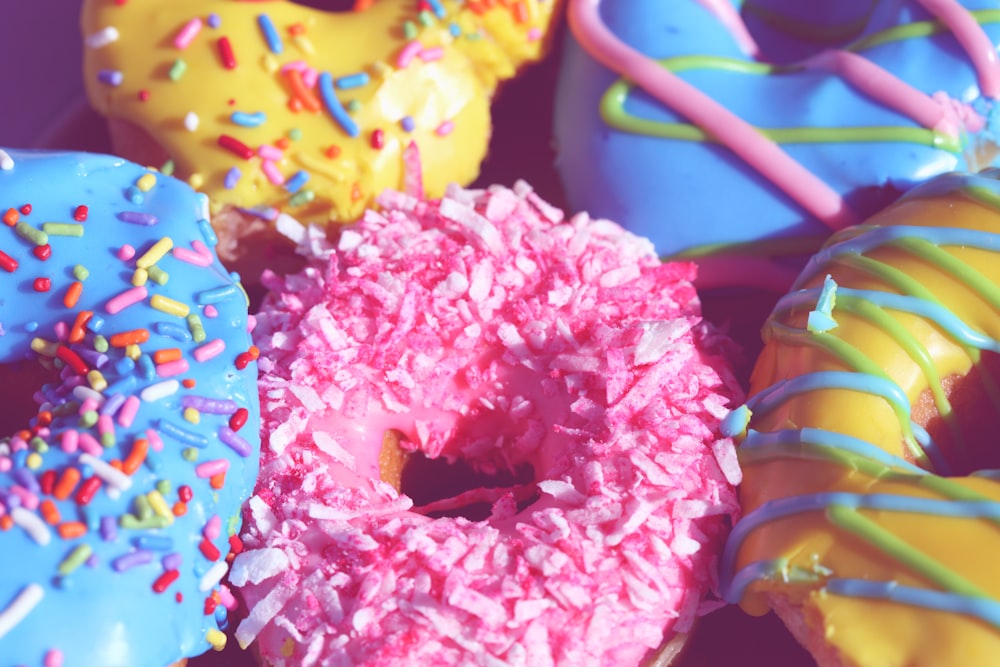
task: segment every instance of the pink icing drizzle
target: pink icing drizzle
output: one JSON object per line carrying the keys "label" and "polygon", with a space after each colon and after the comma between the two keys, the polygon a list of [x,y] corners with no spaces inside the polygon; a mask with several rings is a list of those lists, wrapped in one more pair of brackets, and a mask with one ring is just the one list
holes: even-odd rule
{"label": "pink icing drizzle", "polygon": [[568,17],[575,36],[598,61],[645,89],[649,94],[690,120],[722,143],[819,220],[835,230],[857,223],[857,218],[840,195],[814,174],[788,155],[774,142],[761,135],[755,128],[694,86],[686,82],[617,38],[605,25],[599,15],[600,0],[569,0]]}
{"label": "pink icing drizzle", "polygon": [[970,13],[955,0],[917,0],[923,7],[948,27],[971,59],[977,71],[980,90],[985,97],[996,99],[1000,94],[1000,63],[994,46],[982,27]]}
{"label": "pink icing drizzle", "polygon": [[730,0],[696,0],[703,6],[717,17],[720,22],[727,28],[743,52],[758,61],[761,57],[761,49],[747,28],[745,23]]}

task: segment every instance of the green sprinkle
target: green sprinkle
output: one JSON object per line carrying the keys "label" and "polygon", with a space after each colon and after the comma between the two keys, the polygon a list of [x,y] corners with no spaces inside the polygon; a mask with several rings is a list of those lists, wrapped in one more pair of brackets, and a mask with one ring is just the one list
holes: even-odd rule
{"label": "green sprinkle", "polygon": [[138,519],[144,521],[155,515],[155,513],[148,500],[144,494],[137,495],[134,501],[134,505]]}
{"label": "green sprinkle", "polygon": [[151,516],[145,519],[140,519],[130,514],[122,514],[119,520],[119,524],[121,528],[133,530],[163,529],[170,526],[171,519],[157,515]]}
{"label": "green sprinkle", "polygon": [[189,447],[182,450],[182,457],[187,461],[192,463],[198,461],[198,452],[197,448]]}
{"label": "green sprinkle", "polygon": [[206,338],[206,333],[199,316],[195,313],[191,313],[187,317],[188,326],[194,341],[198,343],[203,342]]}
{"label": "green sprinkle", "polygon": [[42,229],[45,234],[54,236],[81,237],[84,235],[84,226],[77,223],[68,223],[46,222],[42,224]]}
{"label": "green sprinkle", "polygon": [[92,554],[92,548],[86,544],[81,544],[74,548],[70,553],[58,566],[58,572],[62,575],[68,575],[88,560]]}
{"label": "green sprinkle", "polygon": [[349,112],[354,113],[358,112],[361,108],[360,102],[356,99],[351,99],[345,104],[346,108]]}
{"label": "green sprinkle", "polygon": [[411,41],[417,37],[418,31],[417,27],[412,20],[408,20],[404,22],[403,28],[404,36],[407,41]]}
{"label": "green sprinkle", "polygon": [[302,190],[289,199],[289,204],[294,207],[303,205],[313,201],[315,195],[312,190]]}
{"label": "green sprinkle", "polygon": [[106,338],[102,335],[97,334],[94,338],[93,343],[95,351],[103,353],[108,351],[109,347],[109,344]]}
{"label": "green sprinkle", "polygon": [[166,284],[169,279],[169,274],[158,267],[154,265],[147,269],[148,279],[161,286]]}
{"label": "green sprinkle", "polygon": [[240,527],[240,518],[238,514],[234,514],[229,517],[227,524],[227,533],[230,537],[234,535],[239,531]]}
{"label": "green sprinkle", "polygon": [[289,138],[294,141],[299,141],[302,139],[303,133],[300,128],[292,128],[288,133]]}
{"label": "green sprinkle", "polygon": [[104,448],[110,448],[116,444],[116,440],[115,436],[113,432],[106,432],[101,434],[101,443]]}
{"label": "green sprinkle", "polygon": [[426,27],[431,26],[434,22],[434,17],[432,13],[426,10],[422,10],[424,11],[419,12],[418,17],[420,24]]}
{"label": "green sprinkle", "polygon": [[48,453],[49,448],[48,444],[42,437],[36,436],[31,439],[29,444],[34,451],[40,454]]}
{"label": "green sprinkle", "polygon": [[97,423],[99,415],[96,410],[89,410],[80,414],[78,425],[82,428],[91,428]]}
{"label": "green sprinkle", "polygon": [[23,238],[33,243],[38,246],[46,245],[48,242],[48,236],[44,231],[36,229],[26,222],[21,221],[16,224],[14,229],[17,234]]}
{"label": "green sprinkle", "polygon": [[89,270],[82,265],[78,264],[73,267],[73,275],[75,279],[82,282],[86,280],[89,276]]}
{"label": "green sprinkle", "polygon": [[186,72],[187,66],[183,59],[178,58],[171,67],[168,75],[171,81],[178,81],[184,74]]}
{"label": "green sprinkle", "polygon": [[175,169],[175,164],[173,160],[168,160],[160,167],[160,172],[165,175],[170,176],[174,173]]}
{"label": "green sprinkle", "polygon": [[170,494],[172,489],[172,485],[170,481],[163,479],[158,482],[156,486],[157,491],[163,496],[166,497]]}

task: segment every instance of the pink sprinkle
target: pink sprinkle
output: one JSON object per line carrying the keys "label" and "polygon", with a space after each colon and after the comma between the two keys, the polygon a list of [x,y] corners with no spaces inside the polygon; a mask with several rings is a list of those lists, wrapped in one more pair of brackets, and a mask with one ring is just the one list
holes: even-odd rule
{"label": "pink sprinkle", "polygon": [[157,375],[164,378],[171,377],[185,373],[189,370],[189,365],[187,360],[182,359],[161,364],[156,367]]}
{"label": "pink sprinkle", "polygon": [[413,59],[423,49],[423,45],[418,40],[413,40],[404,46],[399,55],[396,62],[397,68],[402,69],[406,68]]}
{"label": "pink sprinkle", "polygon": [[99,406],[98,402],[95,398],[91,397],[86,397],[81,403],[78,412],[79,415],[82,415],[88,412],[96,411]]}
{"label": "pink sprinkle", "polygon": [[98,441],[88,432],[80,432],[78,438],[79,449],[84,452],[93,456],[98,457],[103,455],[104,449]]}
{"label": "pink sprinkle", "polygon": [[454,125],[452,121],[448,120],[443,122],[435,129],[435,133],[439,136],[446,136],[450,134],[454,129]]}
{"label": "pink sprinkle", "polygon": [[74,453],[77,451],[79,440],[79,433],[71,428],[62,433],[60,441],[62,450],[67,453]]}
{"label": "pink sprinkle", "polygon": [[265,160],[269,160],[276,161],[282,159],[284,155],[281,149],[269,144],[262,144],[258,147],[257,152],[258,156]]}
{"label": "pink sprinkle", "polygon": [[204,362],[215,357],[225,350],[225,342],[221,339],[215,339],[200,346],[193,351],[194,358],[199,362]]}
{"label": "pink sprinkle", "polygon": [[175,247],[172,251],[173,256],[179,260],[198,266],[206,267],[211,265],[213,260],[211,253],[204,244],[197,240],[192,241],[193,250],[181,247]]}
{"label": "pink sprinkle", "polygon": [[441,59],[444,52],[441,46],[437,47],[427,48],[420,51],[419,56],[423,62],[429,62]]}
{"label": "pink sprinkle", "polygon": [[235,597],[226,585],[222,584],[218,590],[221,602],[226,609],[231,611],[237,608],[238,603]]}
{"label": "pink sprinkle", "polygon": [[281,66],[279,71],[282,73],[292,70],[299,71],[303,71],[309,68],[309,65],[303,60],[295,60],[287,63]]}
{"label": "pink sprinkle", "polygon": [[45,655],[43,661],[43,667],[62,667],[64,656],[62,651],[58,649],[50,649]]}
{"label": "pink sprinkle", "polygon": [[218,316],[218,310],[213,304],[209,304],[204,307],[203,314],[208,318],[214,318]]}
{"label": "pink sprinkle", "polygon": [[132,426],[133,422],[141,403],[140,399],[134,395],[130,395],[125,401],[118,413],[117,418],[118,424],[124,428],[128,428]]}
{"label": "pink sprinkle", "polygon": [[261,164],[261,168],[265,175],[272,184],[278,186],[284,184],[285,178],[278,168],[275,162],[268,160],[263,160]]}
{"label": "pink sprinkle", "polygon": [[134,247],[128,244],[123,244],[119,249],[117,255],[118,258],[123,261],[127,261],[131,260],[134,256],[136,252]]}
{"label": "pink sprinkle", "polygon": [[39,498],[33,493],[21,486],[16,484],[9,487],[10,491],[19,498],[23,507],[29,510],[36,510],[39,504]]}
{"label": "pink sprinkle", "polygon": [[128,307],[141,302],[145,299],[148,293],[144,286],[130,288],[117,295],[108,301],[105,306],[106,312],[110,314],[116,314]]}
{"label": "pink sprinkle", "polygon": [[150,429],[146,429],[145,435],[152,449],[157,452],[162,451],[164,446],[162,441],[157,431]]}
{"label": "pink sprinkle", "polygon": [[13,464],[12,459],[8,456],[0,456],[0,472],[7,472],[12,468]]}
{"label": "pink sprinkle", "polygon": [[215,459],[217,460],[207,461],[197,465],[195,468],[196,475],[200,478],[209,478],[227,471],[230,465],[228,460],[224,459]]}
{"label": "pink sprinkle", "polygon": [[179,49],[184,50],[189,46],[202,29],[203,23],[201,19],[197,17],[191,19],[188,23],[184,25],[174,38],[174,46]]}
{"label": "pink sprinkle", "polygon": [[98,431],[101,435],[114,434],[114,424],[110,414],[103,414],[99,416],[97,424]]}
{"label": "pink sprinkle", "polygon": [[15,452],[23,450],[28,449],[28,446],[26,441],[18,435],[14,435],[11,439],[10,443],[11,451]]}
{"label": "pink sprinkle", "polygon": [[69,327],[66,322],[60,321],[55,324],[54,329],[55,334],[57,339],[61,342],[65,342],[68,335]]}
{"label": "pink sprinkle", "polygon": [[203,530],[204,537],[209,540],[214,540],[221,535],[221,518],[217,515],[213,515],[206,523]]}
{"label": "pink sprinkle", "polygon": [[311,67],[307,67],[302,73],[302,80],[304,85],[309,88],[314,88],[319,76],[319,71]]}

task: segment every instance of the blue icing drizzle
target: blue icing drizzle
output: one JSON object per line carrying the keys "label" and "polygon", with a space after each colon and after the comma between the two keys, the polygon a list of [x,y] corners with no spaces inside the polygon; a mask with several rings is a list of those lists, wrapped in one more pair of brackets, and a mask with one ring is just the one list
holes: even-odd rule
{"label": "blue icing drizzle", "polygon": [[[0,474],[0,509],[13,523],[0,536],[0,667],[38,664],[49,651],[62,652],[64,667],[158,667],[206,651],[220,620],[205,611],[205,600],[216,591],[230,547],[228,530],[239,522],[240,505],[253,488],[260,442],[255,363],[237,371],[234,357],[251,346],[245,298],[215,301],[218,316],[209,318],[194,297],[198,293],[239,289],[214,255],[209,267],[196,267],[167,253],[155,263],[170,275],[165,284],[146,283],[147,297],[112,314],[106,303],[130,288],[136,260],[119,260],[117,248],[130,243],[139,257],[163,237],[170,237],[175,248],[192,248],[193,241],[204,242],[205,198],[175,180],[110,156],[8,150],[15,166],[0,172],[0,212],[30,203],[32,209],[19,220],[37,229],[44,222],[70,221],[79,204],[88,208],[83,237],[49,235],[52,256],[43,263],[32,252],[34,244],[12,233],[1,235],[0,249],[18,264],[14,271],[0,271],[0,315],[6,335],[0,336],[0,362],[34,358],[33,337],[46,363],[65,365],[61,380],[43,389],[53,419],[46,430],[42,415],[32,420],[33,435],[27,443],[16,435],[0,444],[0,461],[12,468]],[[182,400],[190,394],[230,401],[249,416],[238,437],[249,445],[250,456],[241,456],[220,437],[232,414],[202,411],[197,426],[184,420]],[[157,294],[184,305],[200,316],[206,340],[224,340],[225,352],[199,362],[192,355],[196,347],[184,318],[154,309],[149,300]],[[148,329],[148,341],[139,343],[138,363],[115,345],[95,355],[96,330],[108,341],[119,332]],[[157,432],[158,423],[180,423],[204,441],[194,462],[182,457],[183,446]],[[189,367],[171,378],[161,377],[152,352],[177,348]],[[141,438],[151,443],[144,461],[129,475],[107,466],[111,460],[126,461]],[[62,299],[78,263],[88,271],[78,303],[66,308]],[[76,339],[58,343],[57,325],[71,330],[78,313],[95,313]],[[141,392],[169,379],[193,381],[193,388],[180,382],[151,401],[140,399]],[[95,395],[95,424],[81,418],[79,401]],[[213,488],[207,473],[219,465],[228,466],[221,488]],[[48,294],[30,289],[35,276],[51,275],[52,285]],[[43,519],[38,499],[52,504],[59,515],[52,526]],[[61,538],[59,530],[78,522],[85,531],[81,536]],[[55,495],[71,470],[80,473],[65,495]],[[210,561],[199,547],[204,541],[220,552],[219,561]],[[185,513],[175,514],[173,507],[183,501],[184,489],[193,494]],[[75,357],[94,375],[80,376],[71,369]],[[223,526],[218,536],[205,528],[216,515]],[[100,482],[88,502],[85,490]]]}

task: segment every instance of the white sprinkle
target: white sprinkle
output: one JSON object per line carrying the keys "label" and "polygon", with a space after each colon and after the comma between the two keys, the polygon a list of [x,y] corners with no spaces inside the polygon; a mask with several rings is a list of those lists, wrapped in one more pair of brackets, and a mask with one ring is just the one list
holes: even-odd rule
{"label": "white sprinkle", "polygon": [[301,245],[306,239],[307,235],[306,233],[307,229],[303,224],[293,217],[284,213],[280,213],[275,222],[276,231],[290,240],[296,245]]}
{"label": "white sprinkle", "polygon": [[113,487],[121,491],[126,490],[131,487],[132,482],[131,477],[113,467],[103,460],[89,454],[84,453],[80,455],[79,459],[80,463],[91,467],[96,475]]}
{"label": "white sprinkle", "polygon": [[153,402],[170,396],[179,391],[180,383],[177,379],[168,380],[151,385],[147,387],[140,392],[140,398],[146,402]]}
{"label": "white sprinkle", "polygon": [[15,524],[23,529],[40,545],[44,546],[50,543],[51,537],[51,533],[43,520],[37,514],[22,507],[16,507],[11,510],[10,515]]}
{"label": "white sprinkle", "polygon": [[85,39],[85,44],[88,48],[97,49],[115,42],[119,39],[119,31],[113,26],[109,26],[89,35]]}
{"label": "white sprinkle", "polygon": [[192,132],[197,131],[200,121],[199,116],[193,111],[187,113],[184,119],[184,126],[187,131]]}
{"label": "white sprinkle", "polygon": [[103,394],[92,389],[86,386],[81,385],[73,388],[73,396],[81,402],[90,399],[96,402],[99,407],[105,403],[105,398]]}
{"label": "white sprinkle", "polygon": [[199,584],[199,591],[204,593],[213,589],[222,579],[225,575],[228,569],[227,562],[220,561],[213,564],[205,573],[201,578]]}
{"label": "white sprinkle", "polygon": [[15,165],[13,158],[7,152],[0,148],[0,170],[5,171],[9,171],[13,169]]}
{"label": "white sprinkle", "polygon": [[44,596],[44,590],[39,584],[31,583],[21,590],[17,596],[0,614],[0,639],[15,627],[40,603]]}

